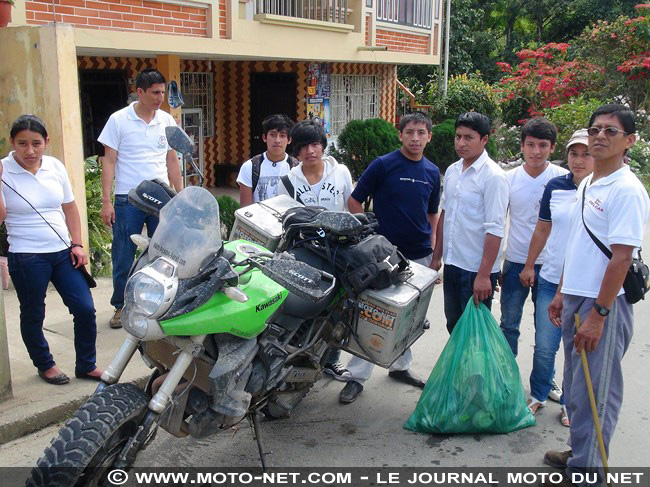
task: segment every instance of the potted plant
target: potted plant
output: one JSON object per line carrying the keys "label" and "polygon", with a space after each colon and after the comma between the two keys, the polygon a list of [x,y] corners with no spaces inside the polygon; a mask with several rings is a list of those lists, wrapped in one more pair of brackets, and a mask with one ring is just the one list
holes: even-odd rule
{"label": "potted plant", "polygon": [[11,20],[11,8],[14,4],[14,0],[0,0],[0,27],[6,27]]}

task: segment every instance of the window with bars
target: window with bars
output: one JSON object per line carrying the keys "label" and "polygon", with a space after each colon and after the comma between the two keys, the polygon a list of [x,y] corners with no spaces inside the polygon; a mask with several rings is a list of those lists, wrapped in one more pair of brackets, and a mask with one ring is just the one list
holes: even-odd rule
{"label": "window with bars", "polygon": [[200,108],[203,112],[203,137],[209,137],[214,136],[214,96],[213,73],[197,73],[183,72],[181,75],[181,91],[184,101],[183,108]]}
{"label": "window with bars", "polygon": [[331,135],[335,137],[339,135],[347,123],[352,120],[360,120],[379,117],[380,91],[381,77],[372,75],[331,75]]}

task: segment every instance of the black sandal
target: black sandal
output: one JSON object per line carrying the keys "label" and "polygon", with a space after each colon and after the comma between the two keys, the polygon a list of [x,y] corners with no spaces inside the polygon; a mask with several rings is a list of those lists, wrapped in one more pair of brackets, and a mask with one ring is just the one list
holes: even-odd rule
{"label": "black sandal", "polygon": [[46,382],[50,384],[57,385],[62,385],[66,384],[70,382],[70,378],[66,374],[62,372],[54,377],[48,377],[40,370],[38,370],[38,375]]}
{"label": "black sandal", "polygon": [[93,370],[87,372],[81,373],[75,371],[75,377],[79,379],[83,379],[97,381],[101,381],[101,376],[96,376],[90,375],[90,372],[92,372],[97,369],[93,369]]}

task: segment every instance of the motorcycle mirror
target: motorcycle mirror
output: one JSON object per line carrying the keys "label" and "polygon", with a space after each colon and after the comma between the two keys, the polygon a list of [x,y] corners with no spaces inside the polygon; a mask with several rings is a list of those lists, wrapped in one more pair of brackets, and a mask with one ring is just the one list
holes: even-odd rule
{"label": "motorcycle mirror", "polygon": [[284,287],[290,292],[301,298],[311,302],[318,302],[329,294],[334,288],[336,281],[334,276],[323,271],[317,269],[303,262],[292,259],[275,258],[265,262],[261,272],[265,275]]}
{"label": "motorcycle mirror", "polygon": [[146,213],[157,217],[161,209],[170,201],[172,197],[166,189],[158,182],[145,180],[140,183],[137,187],[129,191],[128,196],[129,202]]}
{"label": "motorcycle mirror", "polygon": [[179,152],[185,156],[192,156],[195,150],[195,146],[194,142],[186,132],[181,128],[177,126],[167,126],[165,129],[165,133],[169,146],[173,149]]}

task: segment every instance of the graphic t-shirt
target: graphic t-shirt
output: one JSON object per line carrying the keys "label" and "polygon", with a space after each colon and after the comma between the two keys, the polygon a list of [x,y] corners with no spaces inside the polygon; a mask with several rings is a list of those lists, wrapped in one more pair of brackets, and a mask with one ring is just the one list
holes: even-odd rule
{"label": "graphic t-shirt", "polygon": [[409,259],[418,259],[432,254],[431,241],[432,228],[427,215],[437,213],[440,197],[440,173],[437,166],[424,157],[418,161],[413,161],[405,157],[400,150],[396,150],[373,161],[361,176],[351,196],[357,201],[362,202],[369,196],[373,196],[373,210],[379,221],[378,233],[383,235]]}
{"label": "graphic t-shirt", "polygon": [[[288,161],[288,155],[285,154],[285,159],[281,161],[274,163],[267,159],[265,151],[260,170],[260,175],[257,186],[253,194],[253,204],[277,196],[278,192],[278,185],[282,176],[288,174],[290,167]],[[237,182],[246,186],[252,189],[252,161],[248,160],[242,166],[238,175]]]}

